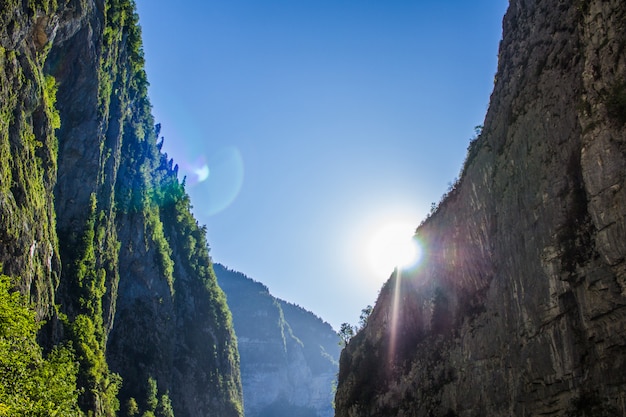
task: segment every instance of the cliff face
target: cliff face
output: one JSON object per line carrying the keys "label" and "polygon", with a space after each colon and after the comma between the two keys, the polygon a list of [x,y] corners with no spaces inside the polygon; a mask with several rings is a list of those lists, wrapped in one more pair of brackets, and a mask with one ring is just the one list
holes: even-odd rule
{"label": "cliff face", "polygon": [[213,273],[204,231],[190,214],[189,199],[177,177],[177,168],[160,151],[159,134],[150,111],[138,20],[131,0],[73,0],[63,1],[4,1],[0,13],[0,254],[1,272],[11,277],[13,286],[29,296],[39,318],[48,321],[39,338],[46,348],[70,342],[79,366],[77,385],[81,410],[97,415],[130,415],[145,411],[178,416],[242,416],[238,353],[229,310]]}
{"label": "cliff face", "polygon": [[366,328],[355,336],[341,355],[336,416],[437,416],[626,415],[626,68],[626,5],[622,0],[565,2],[556,0],[512,1],[504,18],[498,70],[490,106],[480,138],[471,143],[461,179],[430,218],[415,233],[424,246],[426,257],[418,268],[395,273],[384,286]]}
{"label": "cliff face", "polygon": [[339,337],[330,325],[304,309],[276,298],[270,294],[268,288],[242,274],[216,264],[215,270],[220,286],[225,291],[232,314],[241,357],[241,375],[244,395],[245,415],[249,417],[330,417],[334,415],[333,404],[333,385],[336,380],[339,352]]}
{"label": "cliff face", "polygon": [[45,23],[31,10],[24,10],[4,3],[0,15],[0,148],[0,225],[0,262],[4,273],[10,276],[21,276],[16,286],[36,303],[38,316],[42,317],[52,313],[55,287],[58,283],[60,267],[54,218],[53,190],[57,172],[56,154],[57,146],[54,131],[56,117],[49,82],[41,69],[46,53],[37,37]]}

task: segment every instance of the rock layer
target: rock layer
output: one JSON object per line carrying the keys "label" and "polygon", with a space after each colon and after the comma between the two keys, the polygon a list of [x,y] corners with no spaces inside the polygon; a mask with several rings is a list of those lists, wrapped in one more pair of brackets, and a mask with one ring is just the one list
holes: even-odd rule
{"label": "rock layer", "polygon": [[470,145],[461,178],[434,213],[415,232],[427,251],[424,261],[416,270],[397,271],[383,288],[366,328],[355,336],[341,355],[338,393],[336,397],[337,417],[386,415],[415,416],[585,415],[590,412],[618,416],[626,413],[626,188],[626,6],[622,1],[512,1],[504,18],[496,81],[481,136]]}

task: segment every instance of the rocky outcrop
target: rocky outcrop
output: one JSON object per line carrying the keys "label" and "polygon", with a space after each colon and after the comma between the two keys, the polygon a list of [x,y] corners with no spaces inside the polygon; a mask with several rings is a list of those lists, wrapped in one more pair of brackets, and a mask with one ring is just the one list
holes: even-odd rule
{"label": "rocky outcrop", "polygon": [[193,416],[239,416],[243,415],[237,346],[227,305],[214,275],[203,230],[190,213],[190,204],[173,162],[160,152],[159,134],[150,111],[138,20],[131,0],[7,1],[3,2],[0,17],[0,268],[12,278],[13,286],[29,296],[40,318],[48,321],[39,338],[47,349],[62,343],[71,344],[79,368],[77,382],[78,403],[85,414],[97,416],[129,415],[160,410],[160,415]]}
{"label": "rocky outcrop", "polygon": [[366,328],[355,336],[341,355],[338,392],[336,398],[337,416],[475,416],[594,415],[617,416],[626,415],[626,187],[626,5],[621,1],[576,1],[512,1],[504,19],[497,77],[481,136],[469,148],[461,179],[432,215],[417,229],[416,236],[425,248],[425,260],[415,270],[397,271],[382,289]]}
{"label": "rocky outcrop", "polygon": [[220,285],[226,293],[228,304],[231,309],[241,357],[241,373],[244,397],[245,413],[246,417],[330,417],[334,415],[332,404],[338,366],[339,348],[339,337],[332,327],[307,310],[274,297],[264,285],[251,279],[240,273],[216,264],[215,271]]}

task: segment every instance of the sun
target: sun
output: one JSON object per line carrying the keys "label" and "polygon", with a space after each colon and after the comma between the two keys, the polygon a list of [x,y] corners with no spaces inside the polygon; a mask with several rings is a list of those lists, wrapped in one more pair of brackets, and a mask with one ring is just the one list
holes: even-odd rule
{"label": "sun", "polygon": [[404,268],[412,266],[418,263],[421,257],[421,249],[418,242],[414,237],[414,232],[415,228],[412,224],[400,222],[390,222],[384,224],[374,231],[369,240],[367,253],[370,266],[377,275],[382,276],[387,276],[391,274],[395,268]]}

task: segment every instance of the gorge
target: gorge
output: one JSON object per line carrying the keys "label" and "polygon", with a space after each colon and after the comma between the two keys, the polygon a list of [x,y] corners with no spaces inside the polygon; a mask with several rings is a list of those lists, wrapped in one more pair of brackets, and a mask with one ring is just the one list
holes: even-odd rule
{"label": "gorge", "polygon": [[[347,343],[340,356],[333,329],[314,315],[272,296],[264,285],[211,261],[205,230],[192,215],[190,199],[173,160],[162,152],[163,141],[150,106],[138,18],[132,0],[4,0],[0,12],[0,416],[21,416],[264,417],[286,415],[306,417],[425,416],[626,416],[626,4],[621,0],[512,0],[503,21],[503,37],[490,105],[480,135],[470,143],[460,178],[415,233],[425,252],[418,267],[396,270],[382,288],[366,325]],[[339,369],[334,411],[330,404],[338,359]]]}

